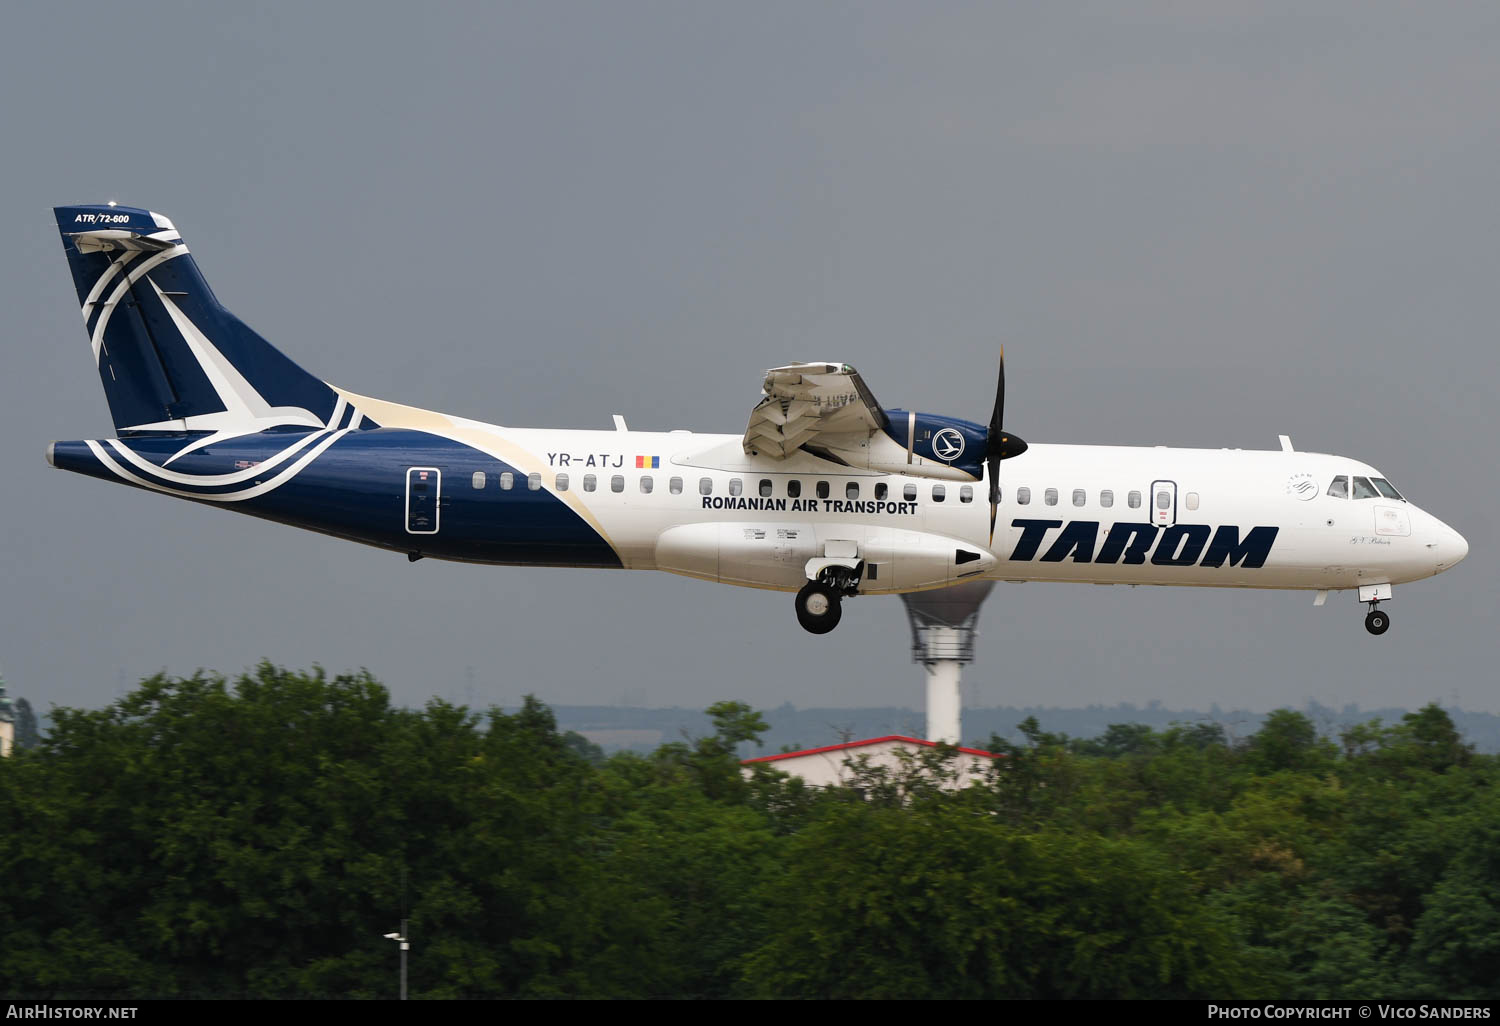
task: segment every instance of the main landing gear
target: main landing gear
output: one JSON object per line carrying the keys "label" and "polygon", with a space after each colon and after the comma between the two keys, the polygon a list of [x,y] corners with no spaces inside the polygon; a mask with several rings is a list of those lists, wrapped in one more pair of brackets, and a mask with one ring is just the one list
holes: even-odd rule
{"label": "main landing gear", "polygon": [[798,622],[808,632],[819,635],[831,632],[840,623],[842,598],[856,594],[863,569],[863,563],[856,567],[829,566],[823,569],[816,580],[809,580],[796,595],[795,605]]}
{"label": "main landing gear", "polygon": [[819,581],[809,581],[796,595],[796,610],[798,621],[804,629],[813,634],[826,634],[837,626],[841,618],[841,599],[837,592]]}

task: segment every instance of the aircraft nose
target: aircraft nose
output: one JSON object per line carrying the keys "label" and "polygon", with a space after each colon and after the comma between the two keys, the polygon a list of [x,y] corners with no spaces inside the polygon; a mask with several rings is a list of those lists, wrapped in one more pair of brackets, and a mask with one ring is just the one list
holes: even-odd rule
{"label": "aircraft nose", "polygon": [[1436,568],[1439,572],[1453,567],[1467,556],[1469,547],[1465,538],[1449,526],[1439,521],[1436,525],[1436,535],[1434,541],[1429,543],[1435,556]]}

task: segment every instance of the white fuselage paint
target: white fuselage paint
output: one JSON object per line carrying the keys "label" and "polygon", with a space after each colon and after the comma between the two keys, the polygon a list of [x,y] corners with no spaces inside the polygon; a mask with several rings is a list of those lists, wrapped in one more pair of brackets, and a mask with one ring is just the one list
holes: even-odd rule
{"label": "white fuselage paint", "polygon": [[[1464,559],[1468,545],[1456,531],[1406,500],[1332,498],[1325,492],[1335,475],[1383,477],[1377,470],[1354,459],[1310,452],[1038,444],[1001,466],[1002,495],[991,543],[987,483],[975,480],[969,501],[961,501],[961,482],[853,469],[799,451],[782,460],[744,454],[739,436],[623,431],[562,431],[506,428],[443,417],[469,445],[488,435],[491,449],[554,493],[598,529],[629,569],[659,569],[749,587],[795,590],[806,582],[806,560],[824,555],[830,543],[854,541],[862,559],[878,563],[927,546],[950,551],[955,543],[985,556],[941,580],[892,572],[861,584],[861,593],[890,593],[942,586],[971,575],[1003,580],[1333,590],[1409,582],[1434,575]],[[1160,562],[1094,561],[1113,525],[1153,522],[1152,485],[1163,480],[1176,488],[1171,524],[1236,528],[1241,540],[1255,527],[1275,528],[1275,538],[1263,565],[1164,565]],[[1098,525],[1092,554],[1045,560],[1062,532],[1049,528],[1030,559],[1014,558],[1025,529],[1015,521],[1091,522]],[[762,481],[769,481],[773,508],[719,508],[728,499],[760,500]],[[882,484],[885,505],[880,512],[854,512],[846,491],[853,483],[870,509]],[[636,456],[659,458],[655,469],[637,468]],[[801,502],[787,497],[791,480],[800,483]],[[828,502],[818,497],[819,482],[828,482]],[[595,491],[584,491],[584,476],[594,475]],[[558,489],[558,474],[568,475],[567,490]],[[1105,490],[1113,494],[1112,506],[1101,504]],[[704,479],[712,483],[709,497],[700,492]],[[1131,493],[1140,493],[1140,506],[1129,506]],[[641,479],[650,477],[651,492],[642,492]],[[622,478],[623,490],[612,491],[614,477]]]}

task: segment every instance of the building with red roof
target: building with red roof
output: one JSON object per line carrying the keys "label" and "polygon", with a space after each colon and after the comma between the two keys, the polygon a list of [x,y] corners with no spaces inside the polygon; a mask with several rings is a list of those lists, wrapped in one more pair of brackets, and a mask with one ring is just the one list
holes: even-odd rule
{"label": "building with red roof", "polygon": [[[820,787],[840,786],[852,782],[859,764],[874,769],[886,769],[893,777],[911,765],[916,757],[938,747],[936,742],[900,735],[882,737],[742,760],[742,765],[748,774],[756,765],[769,765],[782,772],[802,778],[808,785]],[[1003,756],[974,748],[958,747],[951,786],[961,788],[982,779],[994,761]]]}

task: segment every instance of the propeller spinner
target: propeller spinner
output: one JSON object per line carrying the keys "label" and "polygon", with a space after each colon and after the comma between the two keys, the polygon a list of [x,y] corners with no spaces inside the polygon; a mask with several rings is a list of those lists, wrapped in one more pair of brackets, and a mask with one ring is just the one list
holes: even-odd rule
{"label": "propeller spinner", "polygon": [[996,398],[987,433],[985,458],[989,483],[990,521],[990,542],[992,546],[1000,494],[998,478],[999,465],[1002,460],[1019,456],[1029,448],[1024,440],[1002,430],[1005,390],[1004,350],[1002,345],[1001,350]]}

